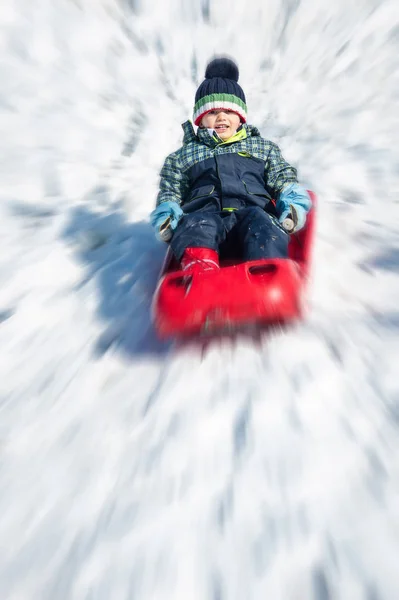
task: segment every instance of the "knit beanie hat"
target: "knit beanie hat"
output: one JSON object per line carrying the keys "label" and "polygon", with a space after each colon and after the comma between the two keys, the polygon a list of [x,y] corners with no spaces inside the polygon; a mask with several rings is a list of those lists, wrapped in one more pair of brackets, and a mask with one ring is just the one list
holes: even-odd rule
{"label": "knit beanie hat", "polygon": [[238,67],[234,61],[228,58],[215,58],[208,64],[205,74],[205,79],[200,85],[195,95],[194,118],[194,124],[198,126],[203,116],[211,110],[225,108],[234,111],[240,118],[241,122],[246,122],[247,118],[247,110],[245,94],[238,83],[239,73]]}

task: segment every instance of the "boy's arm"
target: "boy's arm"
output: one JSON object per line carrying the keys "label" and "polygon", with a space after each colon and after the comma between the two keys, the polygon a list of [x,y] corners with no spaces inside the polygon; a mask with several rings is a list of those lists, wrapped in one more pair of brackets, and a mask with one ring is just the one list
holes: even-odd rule
{"label": "boy's arm", "polygon": [[176,202],[177,204],[181,205],[189,188],[189,181],[187,176],[183,173],[181,167],[180,169],[177,153],[171,153],[166,159],[160,173],[160,182],[159,191],[156,202],[156,206],[168,201]]}
{"label": "boy's arm", "polygon": [[155,234],[157,238],[165,242],[169,241],[180,220],[183,216],[183,212],[180,206],[184,199],[189,187],[188,177],[185,175],[180,167],[177,153],[173,153],[167,157],[161,170],[160,177],[160,187],[156,202],[156,207],[152,212],[150,216],[151,223],[155,230]]}
{"label": "boy's arm", "polygon": [[270,142],[271,147],[266,160],[265,169],[265,180],[266,188],[273,198],[278,199],[280,194],[284,188],[290,184],[298,182],[297,175],[297,170],[293,167],[284,159],[278,146],[272,142]]}
{"label": "boy's arm", "polygon": [[292,218],[293,224],[292,232],[297,231],[305,225],[307,212],[310,210],[312,204],[308,193],[302,186],[298,184],[297,175],[297,170],[288,163],[283,157],[280,150],[276,144],[272,143],[265,167],[265,179],[266,187],[273,197],[277,200],[276,205],[277,214],[281,223],[288,217]]}

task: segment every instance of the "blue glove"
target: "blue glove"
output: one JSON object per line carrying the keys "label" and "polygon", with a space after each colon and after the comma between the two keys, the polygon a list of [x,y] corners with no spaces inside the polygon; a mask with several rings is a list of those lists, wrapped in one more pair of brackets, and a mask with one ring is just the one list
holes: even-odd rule
{"label": "blue glove", "polygon": [[150,215],[150,221],[155,230],[156,237],[161,240],[166,241],[171,238],[171,231],[175,230],[180,220],[184,213],[178,203],[173,201],[167,201],[160,204]]}
{"label": "blue glove", "polygon": [[311,201],[307,192],[303,187],[296,183],[294,183],[287,186],[281,193],[276,205],[277,212],[280,214],[279,221],[282,224],[287,217],[291,218],[293,222],[293,228],[289,230],[289,233],[294,233],[303,228],[306,222],[306,216],[311,207]]}

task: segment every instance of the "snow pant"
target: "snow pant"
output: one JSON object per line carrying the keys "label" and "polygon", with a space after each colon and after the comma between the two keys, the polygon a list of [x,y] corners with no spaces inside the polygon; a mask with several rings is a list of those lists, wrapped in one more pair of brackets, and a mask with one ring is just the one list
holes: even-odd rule
{"label": "snow pant", "polygon": [[265,258],[288,258],[288,248],[289,236],[282,228],[275,217],[267,213],[261,207],[246,207],[231,212],[227,211],[213,211],[208,210],[192,212],[183,216],[176,229],[170,243],[172,249],[177,259],[180,260],[186,248],[200,247],[212,249],[219,252],[221,245],[227,242],[234,247],[234,255],[245,260],[253,260]]}

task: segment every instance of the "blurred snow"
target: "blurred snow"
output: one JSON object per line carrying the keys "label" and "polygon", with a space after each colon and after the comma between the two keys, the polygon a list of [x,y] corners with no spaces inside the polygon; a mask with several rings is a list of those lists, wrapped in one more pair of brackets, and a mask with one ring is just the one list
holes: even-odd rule
{"label": "blurred snow", "polygon": [[[397,600],[399,587],[399,389],[397,373],[399,354],[399,110],[399,6],[396,0],[321,3],[314,0],[275,0],[232,3],[224,0],[13,0],[0,4],[0,232],[3,247],[0,259],[0,599],[10,600]],[[165,248],[155,240],[147,219],[157,194],[158,172],[166,155],[181,143],[180,123],[190,117],[196,88],[202,80],[207,60],[215,53],[228,53],[238,61],[251,121],[280,146],[285,156],[298,167],[301,181],[318,193],[319,205],[311,310],[308,320],[294,330],[276,333],[257,342],[243,338],[216,341],[207,347],[177,348],[158,342],[150,324],[150,303]]]}

